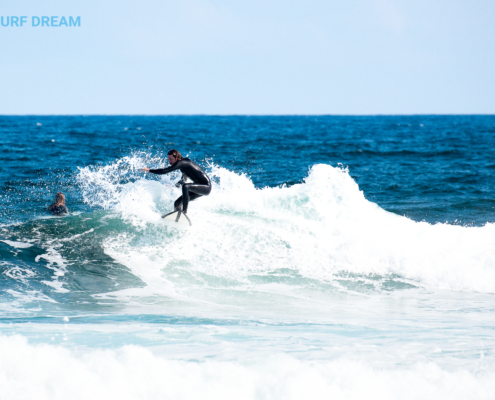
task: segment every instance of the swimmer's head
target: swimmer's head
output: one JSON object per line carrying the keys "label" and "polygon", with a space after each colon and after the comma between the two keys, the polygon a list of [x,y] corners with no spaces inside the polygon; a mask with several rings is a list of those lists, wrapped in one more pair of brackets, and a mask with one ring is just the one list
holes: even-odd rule
{"label": "swimmer's head", "polygon": [[60,192],[56,194],[55,202],[53,203],[48,207],[50,211],[51,210],[55,209],[58,207],[62,205],[65,205],[65,197],[62,192]]}
{"label": "swimmer's head", "polygon": [[179,151],[174,149],[173,149],[168,152],[168,159],[170,164],[172,165],[176,162],[182,159],[184,159],[183,158]]}
{"label": "swimmer's head", "polygon": [[57,206],[61,205],[65,205],[65,197],[63,193],[62,192],[58,192],[56,195],[55,203]]}

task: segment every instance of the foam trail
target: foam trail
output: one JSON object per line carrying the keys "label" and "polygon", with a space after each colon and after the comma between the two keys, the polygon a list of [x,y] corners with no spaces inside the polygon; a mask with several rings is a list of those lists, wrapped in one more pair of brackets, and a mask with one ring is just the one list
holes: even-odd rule
{"label": "foam trail", "polygon": [[69,292],[70,291],[62,286],[65,284],[58,279],[62,278],[67,272],[67,266],[66,262],[60,253],[52,247],[47,249],[45,254],[40,255],[36,256],[35,261],[38,262],[42,259],[48,262],[47,263],[46,267],[54,271],[51,281],[42,281],[42,283],[54,288],[56,292],[63,293]]}
{"label": "foam trail", "polygon": [[13,241],[5,240],[0,240],[0,242],[6,243],[7,244],[12,247],[17,248],[28,248],[33,246],[32,244],[24,242]]}
{"label": "foam trail", "polygon": [[[257,189],[247,176],[215,166],[210,167],[209,173],[215,183],[211,195],[191,203],[190,215],[194,226],[186,231],[178,231],[160,221],[160,214],[171,209],[174,199],[181,194],[172,186],[173,176],[163,176],[160,182],[148,180],[141,175],[123,182],[115,178],[114,170],[122,168],[121,161],[104,167],[105,171],[86,168],[81,171],[80,182],[86,202],[115,211],[136,233],[109,238],[104,245],[106,253],[127,265],[141,277],[147,264],[166,280],[167,271],[185,270],[195,276],[228,279],[240,283],[248,283],[253,276],[267,276],[281,270],[320,282],[335,282],[336,276],[348,273],[364,276],[397,276],[413,283],[441,289],[495,293],[495,223],[482,227],[467,227],[417,222],[385,211],[366,199],[346,170],[321,164],[313,166],[304,182],[293,186]],[[139,162],[133,159],[131,165]]]}

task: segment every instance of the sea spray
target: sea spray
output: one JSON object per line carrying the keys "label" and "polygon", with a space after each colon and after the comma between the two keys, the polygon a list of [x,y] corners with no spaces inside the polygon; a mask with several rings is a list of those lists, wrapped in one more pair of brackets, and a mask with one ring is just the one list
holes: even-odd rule
{"label": "sea spray", "polygon": [[140,162],[130,157],[96,170],[81,169],[79,180],[84,197],[89,204],[102,206],[113,211],[128,224],[139,230],[135,237],[107,238],[104,244],[106,253],[122,262],[121,254],[126,254],[127,260],[138,259],[153,262],[166,274],[170,267],[188,270],[188,274],[230,279],[234,281],[246,283],[255,275],[265,275],[287,270],[314,281],[331,282],[343,274],[388,277],[392,275],[409,281],[417,286],[429,286],[442,289],[495,293],[495,224],[487,224],[482,227],[467,227],[419,222],[385,211],[366,199],[347,170],[322,164],[313,166],[304,182],[290,186],[256,188],[248,177],[214,165],[208,171],[214,182],[211,195],[192,202],[190,213],[194,226],[186,232],[178,232],[160,220],[160,214],[169,211],[180,191],[173,186],[173,177],[165,176],[150,180],[148,176],[133,176],[126,181],[114,173],[127,164],[127,171]]}

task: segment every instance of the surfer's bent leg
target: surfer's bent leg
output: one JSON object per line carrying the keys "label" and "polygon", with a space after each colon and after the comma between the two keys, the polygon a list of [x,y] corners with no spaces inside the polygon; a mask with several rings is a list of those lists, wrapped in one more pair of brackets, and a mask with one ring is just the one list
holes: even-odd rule
{"label": "surfer's bent leg", "polygon": [[[174,203],[174,211],[182,210],[183,196],[180,196]],[[189,196],[189,201],[192,201],[202,196],[202,195],[194,193],[190,193]]]}
{"label": "surfer's bent leg", "polygon": [[180,196],[174,203],[174,211],[181,210],[182,208],[182,202],[183,196]]}
{"label": "surfer's bent leg", "polygon": [[[189,201],[193,200],[201,196],[208,195],[211,191],[211,185],[199,184],[193,183],[195,184],[186,184],[182,185],[182,191],[183,195],[182,196],[183,212],[187,213],[188,205]],[[179,197],[176,202],[180,199]]]}

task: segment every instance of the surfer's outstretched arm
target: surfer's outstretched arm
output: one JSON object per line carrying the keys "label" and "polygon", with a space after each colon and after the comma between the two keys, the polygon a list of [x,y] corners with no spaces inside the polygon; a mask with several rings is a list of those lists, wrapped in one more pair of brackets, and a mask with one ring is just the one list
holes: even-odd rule
{"label": "surfer's outstretched arm", "polygon": [[172,150],[168,152],[168,158],[170,165],[170,167],[161,169],[150,169],[145,167],[140,171],[150,172],[156,174],[166,174],[180,168],[180,163],[176,161],[179,161],[183,159],[182,155],[176,150]]}
{"label": "surfer's outstretched arm", "polygon": [[142,171],[148,172],[156,174],[165,174],[169,173],[178,169],[179,167],[178,163],[173,163],[175,164],[167,168],[159,169],[154,169],[142,168]]}

